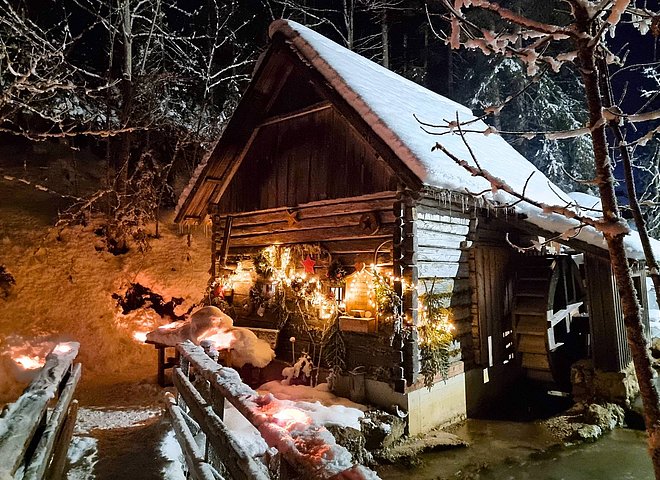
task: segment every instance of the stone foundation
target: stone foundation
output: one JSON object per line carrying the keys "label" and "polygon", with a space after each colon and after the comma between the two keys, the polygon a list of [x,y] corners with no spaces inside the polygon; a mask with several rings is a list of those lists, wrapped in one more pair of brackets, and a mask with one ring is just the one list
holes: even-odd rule
{"label": "stone foundation", "polygon": [[639,387],[632,363],[620,372],[604,372],[594,368],[591,360],[582,360],[575,363],[571,368],[571,378],[573,399],[577,403],[581,402],[588,403],[612,402],[626,407],[630,407],[635,398],[639,395]]}
{"label": "stone foundation", "polygon": [[397,408],[406,412],[408,424],[407,432],[410,436],[425,433],[439,426],[444,426],[464,420],[467,412],[466,399],[465,374],[463,370],[463,362],[455,362],[450,369],[447,380],[438,380],[430,390],[423,385],[422,379],[407,388],[404,394],[395,391],[392,385],[361,375],[347,375],[336,379],[333,385],[333,392],[357,402],[375,405],[387,411],[393,412]]}

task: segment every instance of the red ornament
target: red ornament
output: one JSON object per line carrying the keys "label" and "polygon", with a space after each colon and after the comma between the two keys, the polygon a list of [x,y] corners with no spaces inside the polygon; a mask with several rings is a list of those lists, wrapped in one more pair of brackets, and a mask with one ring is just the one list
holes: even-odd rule
{"label": "red ornament", "polygon": [[308,254],[306,258],[302,263],[302,264],[305,270],[305,273],[314,275],[314,267],[316,263]]}

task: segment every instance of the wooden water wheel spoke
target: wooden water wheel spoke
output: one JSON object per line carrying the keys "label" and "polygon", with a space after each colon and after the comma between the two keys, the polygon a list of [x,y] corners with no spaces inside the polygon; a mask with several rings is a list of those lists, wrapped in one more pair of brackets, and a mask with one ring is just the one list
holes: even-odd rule
{"label": "wooden water wheel spoke", "polygon": [[567,375],[559,366],[563,362],[557,362],[556,357],[563,354],[566,340],[570,336],[572,317],[580,313],[583,306],[582,298],[583,292],[577,269],[571,257],[564,255],[545,257],[541,256],[535,257],[521,256],[515,284],[513,312],[514,335],[516,351],[529,379],[547,382],[557,382]]}

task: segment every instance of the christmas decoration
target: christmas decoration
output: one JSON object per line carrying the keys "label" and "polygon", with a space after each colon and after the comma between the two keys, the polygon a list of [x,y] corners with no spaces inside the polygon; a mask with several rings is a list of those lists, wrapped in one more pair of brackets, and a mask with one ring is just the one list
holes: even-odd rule
{"label": "christmas decoration", "polygon": [[302,263],[303,266],[306,274],[310,274],[312,275],[315,273],[314,268],[316,261],[312,259],[308,254],[305,259]]}

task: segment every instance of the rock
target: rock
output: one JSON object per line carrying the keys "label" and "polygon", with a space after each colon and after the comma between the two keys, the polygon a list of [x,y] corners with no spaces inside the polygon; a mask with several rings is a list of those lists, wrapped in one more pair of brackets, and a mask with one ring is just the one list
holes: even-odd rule
{"label": "rock", "polygon": [[656,337],[652,339],[652,340],[650,348],[652,356],[656,359],[660,359],[660,338]]}
{"label": "rock", "polygon": [[590,360],[582,360],[572,364],[571,371],[572,394],[575,401],[591,403],[598,402],[614,402],[621,405],[629,406],[639,393],[639,387],[632,363],[620,372],[605,372],[595,369]]}
{"label": "rock", "polygon": [[369,450],[379,450],[389,448],[398,442],[403,436],[405,428],[405,420],[382,411],[370,411],[365,413],[364,417],[360,419],[361,429],[366,441],[365,447]]}
{"label": "rock", "polygon": [[375,452],[375,455],[381,460],[395,463],[401,463],[412,466],[418,463],[418,455],[424,452],[443,450],[453,448],[470,446],[463,439],[453,434],[439,430],[437,430],[427,434],[407,439],[404,441],[392,447]]}
{"label": "rock", "polygon": [[4,265],[0,265],[0,298],[5,299],[9,296],[12,290],[16,283],[14,276],[8,271]]}
{"label": "rock", "polygon": [[338,444],[346,448],[352,455],[354,461],[360,464],[365,465],[373,464],[373,457],[370,452],[365,449],[365,438],[361,431],[353,428],[334,425],[327,425],[326,428],[334,437],[337,443]]}
{"label": "rock", "polygon": [[577,427],[575,431],[574,438],[585,441],[595,441],[603,434],[603,430],[599,426],[595,425],[590,425],[576,424]]}
{"label": "rock", "polygon": [[610,403],[603,406],[596,404],[590,404],[586,409],[584,413],[584,422],[588,424],[598,426],[604,431],[608,431],[618,426],[623,426],[625,419],[625,414],[623,410],[620,406]]}

